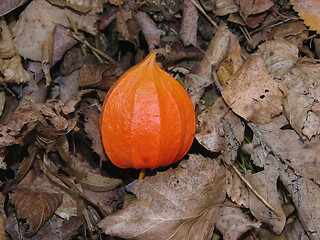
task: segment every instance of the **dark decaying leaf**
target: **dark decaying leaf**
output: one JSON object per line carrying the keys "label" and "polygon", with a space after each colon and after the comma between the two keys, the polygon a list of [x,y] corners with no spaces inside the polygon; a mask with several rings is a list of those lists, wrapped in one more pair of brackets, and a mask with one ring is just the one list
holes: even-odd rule
{"label": "dark decaying leaf", "polygon": [[209,158],[205,158],[200,155],[190,155],[189,159],[182,161],[176,169],[170,169],[157,175],[139,182],[134,189],[136,199],[129,195],[123,210],[105,218],[99,223],[99,227],[107,234],[124,238],[139,239],[199,239],[211,239],[217,210],[214,204],[221,204],[225,198],[225,168],[215,160]]}
{"label": "dark decaying leaf", "polygon": [[28,149],[28,154],[23,160],[13,181],[12,184],[16,184],[17,183],[21,180],[23,179],[23,178],[32,166],[33,162],[34,162],[34,158],[37,152],[37,149],[35,145],[30,145]]}
{"label": "dark decaying leaf", "polygon": [[62,202],[62,195],[56,193],[42,192],[32,192],[24,190],[20,190],[16,189],[13,194],[10,195],[10,201],[15,207],[17,214],[18,218],[22,219],[26,219],[29,228],[26,232],[26,236],[31,236],[35,234],[41,227],[52,215],[56,209]]}

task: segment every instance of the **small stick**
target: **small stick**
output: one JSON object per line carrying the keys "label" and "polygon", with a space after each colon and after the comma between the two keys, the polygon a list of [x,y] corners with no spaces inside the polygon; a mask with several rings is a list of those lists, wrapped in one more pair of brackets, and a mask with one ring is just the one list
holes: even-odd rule
{"label": "small stick", "polygon": [[139,178],[138,176],[138,181],[143,180],[146,173],[147,168],[146,170],[146,168],[142,168],[140,171]]}
{"label": "small stick", "polygon": [[272,211],[273,211],[279,220],[281,219],[281,216],[279,212],[275,209],[260,195],[251,185],[242,175],[234,165],[232,165],[232,167],[236,173],[253,193],[257,196],[256,197]]}
{"label": "small stick", "polygon": [[193,0],[190,1],[198,8],[198,9],[208,20],[214,27],[218,29],[218,25],[208,16],[204,10],[199,4],[197,1]]}

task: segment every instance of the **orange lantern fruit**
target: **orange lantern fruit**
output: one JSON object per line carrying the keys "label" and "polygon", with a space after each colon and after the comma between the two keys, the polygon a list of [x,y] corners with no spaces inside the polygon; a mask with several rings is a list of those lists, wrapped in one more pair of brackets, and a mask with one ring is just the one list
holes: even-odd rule
{"label": "orange lantern fruit", "polygon": [[140,63],[125,72],[109,91],[105,99],[101,110],[100,123],[100,127],[103,145],[106,153],[112,163],[121,168],[150,169],[154,169],[162,166],[166,166],[179,160],[187,153],[191,146],[193,141],[195,130],[195,114],[192,102],[183,87],[170,75],[161,69],[155,62],[156,52],[153,51]]}

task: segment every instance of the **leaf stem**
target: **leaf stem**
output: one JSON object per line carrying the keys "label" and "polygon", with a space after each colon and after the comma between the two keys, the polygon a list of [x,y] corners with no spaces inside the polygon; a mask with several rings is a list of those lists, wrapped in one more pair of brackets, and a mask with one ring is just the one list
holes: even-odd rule
{"label": "leaf stem", "polygon": [[146,170],[146,168],[142,168],[140,171],[139,178],[138,176],[138,181],[143,180],[146,173],[147,168]]}

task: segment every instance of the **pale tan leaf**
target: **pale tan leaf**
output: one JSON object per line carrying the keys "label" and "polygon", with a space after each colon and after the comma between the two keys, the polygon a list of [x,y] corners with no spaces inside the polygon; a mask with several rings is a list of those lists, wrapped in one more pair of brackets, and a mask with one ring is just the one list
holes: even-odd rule
{"label": "pale tan leaf", "polygon": [[92,173],[88,173],[84,178],[78,180],[82,187],[88,190],[96,192],[103,192],[111,190],[117,187],[124,182],[120,179],[114,178],[110,178],[106,177],[96,174]]}
{"label": "pale tan leaf", "polygon": [[62,195],[54,193],[42,192],[31,192],[27,190],[20,190],[16,189],[13,194],[10,195],[10,202],[14,205],[17,212],[18,218],[22,219],[26,219],[27,223],[29,227],[28,231],[26,232],[26,236],[31,236],[35,234],[42,226],[52,215],[56,209],[62,202]]}
{"label": "pale tan leaf", "polygon": [[124,238],[141,239],[199,239],[199,235],[204,239],[209,239],[212,235],[213,225],[215,221],[216,209],[213,204],[221,203],[225,198],[225,169],[215,160],[209,158],[205,158],[200,155],[190,155],[189,159],[182,161],[177,168],[171,169],[139,182],[134,189],[136,200],[129,196],[129,200],[125,203],[124,209],[111,216],[106,217],[99,224],[106,234],[117,236]]}
{"label": "pale tan leaf", "polygon": [[9,29],[4,19],[1,19],[0,24],[1,31],[0,34],[1,38],[0,39],[0,57],[3,58],[9,58],[13,57],[16,53],[16,51],[11,34]]}
{"label": "pale tan leaf", "polygon": [[256,53],[263,59],[265,66],[272,78],[277,80],[281,80],[282,78],[299,59],[299,50],[297,46],[290,43],[286,41],[275,40],[273,41],[269,41],[259,45],[259,48]]}
{"label": "pale tan leaf", "polygon": [[290,0],[290,2],[293,6],[294,10],[297,11],[301,19],[303,19],[305,23],[310,29],[311,30],[317,31],[318,34],[320,34],[320,14],[319,16],[320,8],[320,2],[317,0]]}
{"label": "pale tan leaf", "polygon": [[296,206],[297,212],[301,223],[309,238],[312,240],[320,239],[320,204],[319,200],[320,196],[320,188],[316,183],[309,179],[305,177],[300,177],[295,174],[291,169],[286,169],[288,170],[282,172],[281,180],[287,188],[292,197],[294,205]]}
{"label": "pale tan leaf", "polygon": [[198,121],[200,132],[195,133],[195,137],[201,145],[205,147],[208,150],[212,152],[219,152],[223,150],[225,141],[224,136],[224,131],[222,122],[222,118],[224,118],[226,114],[229,110],[227,105],[225,103],[222,98],[219,98],[213,105],[201,113],[198,117]]}
{"label": "pale tan leaf", "polygon": [[104,0],[48,0],[51,4],[55,4],[62,7],[69,7],[77,11],[84,13],[93,12],[97,13],[102,12],[103,8]]}
{"label": "pale tan leaf", "polygon": [[308,138],[309,140],[320,133],[320,86],[319,82],[320,74],[320,64],[297,63],[283,78],[283,81],[289,85],[289,92],[287,96],[284,101],[284,112],[286,116],[289,120],[291,127],[299,134],[302,139]]}
{"label": "pale tan leaf", "polygon": [[0,68],[1,72],[4,76],[3,81],[8,82],[18,83],[18,84],[27,82],[30,78],[29,74],[25,71],[22,65],[20,56],[17,54],[10,31],[4,19],[0,20],[0,27],[1,31],[0,36],[1,36],[0,47]]}
{"label": "pale tan leaf", "polygon": [[271,78],[264,66],[262,59],[256,55],[250,55],[238,71],[229,78],[229,83],[222,91],[222,95],[227,104],[231,107],[234,112],[248,121],[260,123],[266,123],[270,122],[272,118],[282,112],[283,94],[279,88],[279,84]]}
{"label": "pale tan leaf", "polygon": [[280,115],[279,117],[274,118],[272,122],[266,125],[262,125],[250,124],[250,126],[253,131],[255,135],[257,135],[264,145],[268,147],[271,151],[285,163],[289,165],[298,175],[306,177],[313,180],[319,184],[320,184],[320,177],[318,173],[320,172],[320,163],[319,150],[320,140],[319,138],[315,138],[310,141],[306,141],[302,142],[301,139],[294,130],[290,129],[280,129],[283,127],[288,125],[288,121],[284,115]]}

